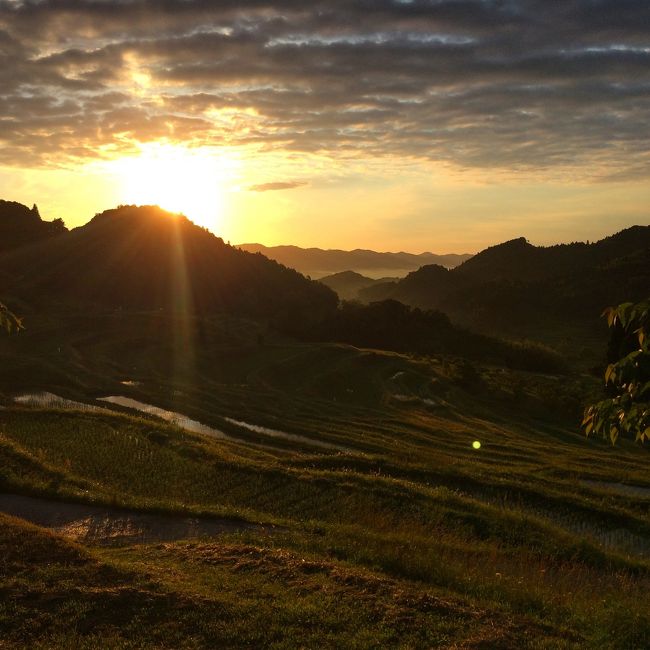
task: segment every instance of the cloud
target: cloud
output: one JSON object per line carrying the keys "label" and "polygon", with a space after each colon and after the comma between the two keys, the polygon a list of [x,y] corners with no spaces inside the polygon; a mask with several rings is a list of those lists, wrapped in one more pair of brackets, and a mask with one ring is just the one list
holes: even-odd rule
{"label": "cloud", "polygon": [[307,185],[307,182],[293,181],[291,182],[269,182],[260,184],[256,184],[248,187],[248,191],[255,192],[262,192],[282,190],[288,190],[298,188]]}
{"label": "cloud", "polygon": [[417,158],[467,167],[535,171],[563,166],[580,176],[635,177],[648,173],[650,106],[650,7],[646,0],[567,0],[559,4],[541,0],[337,0],[307,3],[291,0],[268,1],[150,0],[32,0],[0,2],[0,163],[18,165],[45,165],[131,151],[135,142],[158,138],[201,145],[221,144],[337,156]]}

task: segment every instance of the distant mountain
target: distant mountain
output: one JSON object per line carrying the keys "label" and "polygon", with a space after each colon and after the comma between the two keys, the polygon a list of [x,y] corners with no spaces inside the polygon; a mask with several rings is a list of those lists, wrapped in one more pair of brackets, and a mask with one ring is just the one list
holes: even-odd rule
{"label": "distant mountain", "polygon": [[449,270],[437,265],[423,267],[397,282],[378,284],[359,290],[359,297],[366,302],[391,299],[423,309],[440,309],[455,321],[479,330],[521,336],[534,327],[547,325],[551,330],[554,323],[581,323],[598,321],[598,316],[604,307],[623,301],[643,299],[650,294],[650,226],[635,226],[593,244],[577,243],[545,247],[533,246],[522,237],[484,250],[456,268]]}
{"label": "distant mountain", "polygon": [[447,294],[456,284],[457,274],[452,274],[450,270],[438,265],[427,265],[411,273],[404,278],[395,282],[385,282],[359,291],[359,299],[363,302],[373,302],[379,300],[394,299],[409,305],[423,307],[427,304],[426,308],[437,308],[440,302],[439,297]]}
{"label": "distant mountain", "polygon": [[42,220],[36,204],[30,209],[26,206],[16,202],[0,200],[0,252],[10,250],[67,232],[67,229],[60,218],[50,222]]}
{"label": "distant mountain", "polygon": [[171,214],[157,207],[123,206],[97,215],[89,223],[57,238],[40,241],[0,255],[0,295],[18,295],[21,299],[85,305],[96,304],[114,308],[159,309],[190,312],[202,315],[223,311],[238,313],[297,327],[307,327],[309,322],[321,319],[326,312],[336,309],[338,299],[330,289],[262,256],[236,249],[183,216]]}
{"label": "distant mountain", "polygon": [[358,249],[350,251],[332,249],[328,250],[316,248],[302,248],[294,246],[283,246],[267,247],[260,244],[240,244],[240,249],[255,253],[260,252],[266,256],[315,279],[345,271],[353,271],[373,279],[389,276],[403,277],[409,272],[429,264],[438,264],[452,269],[471,257],[469,254],[456,254],[438,255],[431,253],[414,254],[403,252],[395,253]]}
{"label": "distant mountain", "polygon": [[388,282],[395,282],[400,278],[385,278],[375,279],[369,278],[353,271],[344,271],[339,273],[320,278],[319,281],[329,287],[336,292],[341,300],[357,300],[360,291],[378,285],[382,285]]}

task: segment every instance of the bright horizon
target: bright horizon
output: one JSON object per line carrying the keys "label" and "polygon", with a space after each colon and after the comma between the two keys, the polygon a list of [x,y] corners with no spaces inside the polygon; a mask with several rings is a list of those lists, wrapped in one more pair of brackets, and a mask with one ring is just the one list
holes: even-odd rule
{"label": "bright horizon", "polygon": [[[416,244],[410,236],[384,238],[380,232],[352,235],[343,228],[330,235],[290,229],[276,229],[264,230],[260,227],[261,217],[254,211],[247,213],[245,208],[250,200],[257,205],[264,200],[241,195],[241,190],[219,189],[214,202],[218,209],[205,209],[181,199],[166,200],[158,194],[147,192],[146,186],[130,193],[115,191],[115,187],[100,176],[89,174],[83,181],[88,184],[81,197],[55,191],[50,184],[51,180],[24,183],[31,189],[20,192],[9,190],[3,191],[1,199],[19,202],[29,206],[36,202],[43,219],[50,220],[61,217],[70,229],[89,222],[95,214],[122,204],[156,204],[168,211],[182,213],[198,225],[205,227],[216,235],[233,244],[255,243],[269,247],[287,245],[310,248],[349,250],[364,249],[386,252],[475,254],[488,247],[522,236],[538,247],[580,241],[596,241],[634,225],[646,225],[650,220],[644,216],[644,209],[628,218],[615,218],[603,213],[602,208],[594,207],[594,213],[601,211],[601,219],[584,219],[577,227],[561,218],[552,230],[548,228],[548,215],[543,215],[537,220],[519,220],[514,207],[509,218],[504,218],[473,222],[471,218],[462,219],[459,212],[463,207],[450,204],[446,227],[424,223]],[[63,176],[67,181],[63,185],[76,182],[69,175],[79,175],[79,170],[67,172],[57,170],[51,179],[57,183]],[[138,160],[122,158],[119,163],[127,168]],[[624,200],[627,188],[621,186],[616,195]],[[278,213],[266,206],[267,221]],[[241,219],[238,225],[235,205],[239,206]],[[452,222],[456,219],[464,226],[455,228]],[[438,230],[425,237],[429,228]],[[242,223],[249,224],[249,228],[241,227]],[[647,201],[650,206],[650,191]]]}
{"label": "bright horizon", "polygon": [[288,2],[254,3],[248,8],[212,7],[189,1],[160,10],[156,2],[36,3],[0,1],[0,34],[5,34],[0,56],[6,58],[0,93],[0,198],[38,205],[44,219],[62,218],[70,228],[84,224],[96,213],[123,204],[154,204],[181,213],[228,241],[333,249],[452,253],[472,253],[521,235],[537,245],[597,240],[633,225],[650,223],[650,96],[650,40],[631,9],[605,7],[591,14],[550,6],[540,15],[524,3],[474,3],[474,10],[452,11],[443,4],[388,1],[373,9],[355,2],[305,11]]}

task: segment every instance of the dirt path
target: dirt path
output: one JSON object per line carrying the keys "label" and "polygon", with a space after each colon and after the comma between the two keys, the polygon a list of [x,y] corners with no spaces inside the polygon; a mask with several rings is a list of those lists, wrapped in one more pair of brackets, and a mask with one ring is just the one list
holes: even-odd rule
{"label": "dirt path", "polygon": [[105,545],[135,544],[162,541],[172,541],[191,538],[212,537],[220,534],[254,530],[270,532],[272,528],[233,520],[198,518],[185,518],[166,515],[149,514],[115,508],[62,502],[10,494],[0,494],[0,512],[24,519],[32,523],[48,528],[82,543]]}

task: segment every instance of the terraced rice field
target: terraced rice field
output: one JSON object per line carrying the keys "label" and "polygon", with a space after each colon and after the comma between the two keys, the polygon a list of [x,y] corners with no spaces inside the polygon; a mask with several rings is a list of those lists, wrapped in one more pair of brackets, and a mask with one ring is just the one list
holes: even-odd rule
{"label": "terraced rice field", "polygon": [[[120,366],[103,375],[84,374],[86,384],[24,386],[32,392],[47,390],[72,402],[6,399],[0,414],[0,504],[34,497],[52,516],[30,519],[52,530],[54,537],[17,519],[3,518],[1,587],[6,595],[0,613],[7,647],[18,647],[27,638],[34,647],[209,647],[297,647],[597,648],[644,648],[650,646],[650,625],[640,606],[650,595],[650,540],[648,450],[624,441],[615,447],[583,437],[572,418],[554,417],[571,386],[555,394],[557,378],[479,368],[479,385],[465,385],[454,372],[454,360],[421,360],[345,346],[273,345],[230,362],[234,370],[209,371],[168,383],[150,367],[133,375]],[[167,536],[145,533],[151,521],[161,531],[169,521]],[[59,521],[70,508],[79,513],[68,527]],[[26,508],[4,508],[8,514],[30,518]],[[107,511],[117,523],[107,525]]]}

